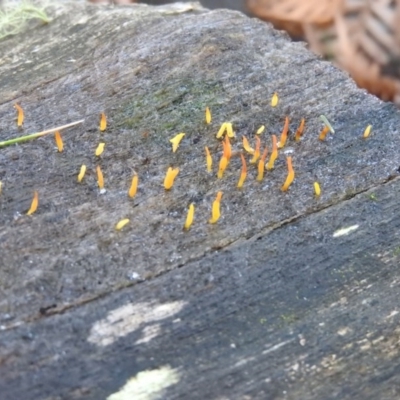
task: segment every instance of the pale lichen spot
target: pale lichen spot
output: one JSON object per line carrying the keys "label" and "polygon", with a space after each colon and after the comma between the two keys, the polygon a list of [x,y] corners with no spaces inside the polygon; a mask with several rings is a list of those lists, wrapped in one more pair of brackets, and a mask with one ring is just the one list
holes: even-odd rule
{"label": "pale lichen spot", "polygon": [[125,336],[154,322],[157,322],[173,316],[182,310],[186,303],[182,301],[169,302],[171,303],[156,304],[151,302],[132,304],[131,303],[124,305],[109,312],[105,318],[96,322],[92,327],[88,339],[89,342],[103,347],[110,345],[120,338]]}
{"label": "pale lichen spot", "polygon": [[336,238],[341,236],[345,236],[353,232],[359,228],[359,225],[353,225],[348,227],[342,228],[334,232],[333,237]]}
{"label": "pale lichen spot", "polygon": [[165,390],[168,387],[178,383],[180,379],[180,372],[176,369],[171,368],[168,364],[157,369],[144,371],[140,372],[135,376],[129,379],[123,387],[118,392],[114,393],[107,397],[107,400],[155,400],[164,398]]}

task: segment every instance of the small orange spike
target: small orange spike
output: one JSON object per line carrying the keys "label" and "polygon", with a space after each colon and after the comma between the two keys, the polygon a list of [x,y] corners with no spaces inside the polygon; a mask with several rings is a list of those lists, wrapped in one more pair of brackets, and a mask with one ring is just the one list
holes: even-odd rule
{"label": "small orange spike", "polygon": [[268,163],[266,167],[268,169],[266,170],[271,170],[274,168],[274,164],[278,156],[277,138],[276,135],[272,135],[273,145],[273,149]]}
{"label": "small orange spike", "polygon": [[299,126],[296,132],[295,136],[295,140],[298,142],[303,134],[304,127],[305,123],[305,120],[306,119],[302,118]]}
{"label": "small orange spike", "polygon": [[207,171],[210,172],[212,171],[212,159],[211,155],[207,146],[205,148],[206,155],[206,159]]}
{"label": "small orange spike", "polygon": [[226,158],[227,158],[229,162],[232,154],[232,153],[230,140],[228,135],[226,135],[225,138],[224,154]]}
{"label": "small orange spike", "polygon": [[206,124],[210,124],[212,120],[211,112],[209,108],[210,107],[206,107],[205,114]]}
{"label": "small orange spike", "polygon": [[101,132],[105,131],[107,127],[107,120],[106,116],[103,111],[100,115],[100,124],[99,128]]}
{"label": "small orange spike", "polygon": [[137,174],[135,174],[132,179],[131,185],[129,189],[128,194],[130,198],[134,198],[137,192],[138,182],[138,178]]}
{"label": "small orange spike", "polygon": [[226,169],[228,165],[229,161],[225,155],[223,155],[220,160],[218,173],[217,176],[220,180],[223,176],[224,172]]}
{"label": "small orange spike", "polygon": [[287,191],[292,182],[293,182],[295,175],[292,165],[292,160],[291,156],[288,156],[287,158],[287,162],[288,174],[285,182],[281,189],[283,191]]}
{"label": "small orange spike", "polygon": [[63,143],[62,138],[59,131],[55,131],[55,139],[58,150],[58,152],[62,152],[63,150]]}
{"label": "small orange spike", "polygon": [[256,140],[256,146],[253,157],[250,161],[251,164],[255,164],[259,158],[260,156],[260,152],[261,142],[259,137],[257,136],[255,136]]}
{"label": "small orange spike", "polygon": [[247,175],[247,167],[245,158],[243,154],[241,153],[240,153],[242,164],[242,168],[241,173],[237,186],[238,188],[242,188],[243,185]]}
{"label": "small orange spike", "polygon": [[219,220],[220,216],[220,203],[223,193],[224,192],[219,191],[217,194],[216,198],[213,203],[212,208],[212,216],[210,220],[209,219],[209,223],[213,224],[217,222]]}
{"label": "small orange spike", "polygon": [[28,211],[27,210],[27,215],[31,215],[36,212],[38,205],[38,192],[36,191],[34,191],[34,195],[32,200],[31,205]]}
{"label": "small orange spike", "polygon": [[253,155],[255,151],[249,144],[248,139],[244,136],[242,136],[243,140],[243,147],[248,153]]}
{"label": "small orange spike", "polygon": [[102,171],[100,167],[101,166],[97,166],[96,168],[97,176],[97,180],[99,189],[102,190],[104,187],[104,179]]}
{"label": "small orange spike", "polygon": [[284,147],[286,143],[289,126],[289,119],[286,115],[285,120],[285,122],[284,127],[281,134],[280,140],[278,144],[278,148],[282,148]]}
{"label": "small orange spike", "polygon": [[264,176],[264,171],[266,158],[267,156],[268,150],[269,149],[265,148],[262,156],[258,163],[258,174],[256,180],[258,181],[262,181]]}
{"label": "small orange spike", "polygon": [[17,125],[18,127],[22,127],[23,126],[24,118],[24,113],[22,107],[16,103],[14,105],[15,109],[16,107],[17,113]]}
{"label": "small orange spike", "polygon": [[330,128],[328,126],[324,126],[324,127],[320,133],[319,136],[319,140],[324,141],[328,132],[330,132]]}
{"label": "small orange spike", "polygon": [[179,172],[179,168],[172,169],[174,168],[169,167],[166,174],[164,181],[164,186],[165,190],[170,190],[172,187],[174,183],[174,181]]}

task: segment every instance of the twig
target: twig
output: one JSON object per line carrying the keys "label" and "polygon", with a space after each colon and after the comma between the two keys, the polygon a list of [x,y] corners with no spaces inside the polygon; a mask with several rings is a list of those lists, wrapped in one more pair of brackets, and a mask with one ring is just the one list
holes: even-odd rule
{"label": "twig", "polygon": [[36,133],[31,134],[8,140],[0,142],[0,148],[3,147],[13,144],[18,143],[24,142],[29,140],[43,136],[50,133],[53,133],[58,130],[62,130],[80,124],[84,122],[84,119],[64,125],[43,131]]}

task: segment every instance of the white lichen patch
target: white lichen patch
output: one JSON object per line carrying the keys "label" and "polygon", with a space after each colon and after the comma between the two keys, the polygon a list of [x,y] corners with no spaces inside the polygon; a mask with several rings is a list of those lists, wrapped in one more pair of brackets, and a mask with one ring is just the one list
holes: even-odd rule
{"label": "white lichen patch", "polygon": [[338,230],[333,233],[333,237],[336,238],[338,237],[347,235],[353,232],[359,228],[359,225],[353,225],[348,227],[342,228]]}
{"label": "white lichen patch", "polygon": [[88,341],[99,346],[106,346],[111,344],[118,339],[127,335],[139,329],[143,328],[143,337],[137,342],[142,343],[148,341],[157,336],[161,331],[160,327],[156,325],[151,331],[149,324],[171,317],[178,313],[183,308],[186,303],[182,301],[177,301],[168,303],[160,304],[149,303],[127,304],[116,309],[108,313],[107,317],[95,323],[91,329],[88,339]]}
{"label": "white lichen patch", "polygon": [[163,393],[166,388],[179,382],[180,375],[177,369],[173,369],[167,365],[154,370],[149,370],[140,372],[134,377],[128,380],[126,384],[117,392],[107,397],[107,400],[154,400],[163,398]]}

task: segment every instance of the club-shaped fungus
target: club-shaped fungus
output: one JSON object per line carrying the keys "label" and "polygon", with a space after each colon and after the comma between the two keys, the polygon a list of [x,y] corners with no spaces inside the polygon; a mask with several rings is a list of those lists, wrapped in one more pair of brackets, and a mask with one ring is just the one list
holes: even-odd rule
{"label": "club-shaped fungus", "polygon": [[212,117],[211,112],[208,106],[207,108],[206,106],[205,115],[206,124],[210,124],[212,120]]}
{"label": "club-shaped fungus", "polygon": [[280,140],[278,144],[278,148],[282,148],[285,146],[287,139],[288,132],[289,126],[289,119],[286,115],[285,120],[285,122],[284,127],[281,134]]}
{"label": "club-shaped fungus", "polygon": [[272,107],[276,107],[278,103],[279,99],[278,96],[279,95],[275,92],[272,97],[271,100],[271,105]]}
{"label": "club-shaped fungus", "polygon": [[285,182],[281,189],[283,191],[287,191],[289,187],[292,183],[294,179],[295,174],[293,168],[292,164],[292,160],[291,156],[288,156],[287,158],[287,162],[288,174]]}
{"label": "club-shaped fungus", "polygon": [[82,165],[80,169],[80,171],[77,178],[77,181],[80,183],[83,179],[85,175],[87,167],[85,166],[87,165]]}
{"label": "club-shaped fungus", "polygon": [[131,198],[134,198],[137,192],[138,182],[138,178],[137,174],[135,174],[132,179],[131,185],[128,192],[128,196]]}
{"label": "club-shaped fungus", "polygon": [[212,206],[212,215],[210,221],[209,219],[209,223],[213,224],[217,222],[219,220],[220,216],[220,203],[223,193],[224,192],[219,191],[217,194],[216,198],[213,203]]}
{"label": "club-shaped fungus", "polygon": [[240,154],[242,163],[242,167],[240,177],[237,186],[237,188],[242,188],[243,185],[247,175],[247,167],[245,158],[243,154],[241,152]]}
{"label": "club-shaped fungus", "polygon": [[181,141],[185,135],[185,133],[178,133],[174,138],[170,139],[170,141],[172,144],[172,150],[174,154],[178,148]]}
{"label": "club-shaped fungus", "polygon": [[264,175],[265,163],[268,151],[268,150],[269,149],[265,148],[263,154],[258,163],[258,174],[256,180],[259,181],[259,182],[263,180]]}
{"label": "club-shaped fungus", "polygon": [[252,159],[250,161],[251,164],[255,164],[259,158],[260,157],[260,153],[261,141],[259,137],[257,136],[255,136],[256,142],[256,146]]}
{"label": "club-shaped fungus", "polygon": [[191,203],[188,210],[186,220],[184,225],[184,229],[187,230],[190,228],[193,222],[194,216],[195,208],[193,203]]}
{"label": "club-shaped fungus", "polygon": [[271,170],[274,168],[274,164],[278,156],[277,138],[276,135],[272,135],[273,147],[273,149],[269,160],[267,165],[266,166],[267,170]]}
{"label": "club-shaped fungus", "polygon": [[24,118],[24,113],[22,107],[16,103],[15,102],[14,106],[17,111],[17,125],[18,127],[22,127],[23,126]]}
{"label": "club-shaped fungus", "polygon": [[224,148],[224,154],[228,161],[229,163],[232,154],[232,150],[231,145],[229,138],[229,136],[225,136],[225,141],[224,139],[225,146],[223,146]]}
{"label": "club-shaped fungus", "polygon": [[256,134],[259,135],[263,133],[265,129],[265,127],[266,126],[262,125],[257,129]]}
{"label": "club-shaped fungus", "polygon": [[63,150],[63,143],[62,138],[59,131],[55,131],[55,141],[57,146],[58,152],[62,152]]}
{"label": "club-shaped fungus", "polygon": [[306,119],[302,118],[299,126],[296,132],[295,137],[295,141],[299,141],[301,137],[303,134],[303,132],[305,124],[305,120]]}
{"label": "club-shaped fungus", "polygon": [[104,179],[102,171],[99,165],[98,167],[97,165],[96,169],[97,175],[97,180],[98,186],[100,190],[104,189]]}
{"label": "club-shaped fungus", "polygon": [[0,181],[0,195],[1,195],[3,183]]}
{"label": "club-shaped fungus", "polygon": [[224,124],[223,122],[219,130],[216,135],[217,140],[218,139],[221,138],[224,134],[227,128],[227,123],[225,122]]}
{"label": "club-shaped fungus", "polygon": [[107,120],[106,116],[104,112],[103,111],[100,115],[100,121],[99,128],[101,132],[104,132],[106,130],[107,126]]}
{"label": "club-shaped fungus", "polygon": [[363,134],[363,138],[368,138],[371,132],[372,126],[373,125],[368,125],[365,130]]}
{"label": "club-shaped fungus", "polygon": [[205,148],[206,155],[206,159],[207,171],[210,172],[212,171],[212,157],[209,150],[207,146]]}
{"label": "club-shaped fungus", "polygon": [[242,136],[243,140],[243,148],[244,148],[246,152],[252,155],[253,155],[255,151],[249,144],[248,139],[244,136]]}
{"label": "club-shaped fungus", "polygon": [[226,130],[228,137],[232,138],[236,137],[235,136],[233,129],[232,123],[228,122],[230,123],[226,123]]}
{"label": "club-shaped fungus", "polygon": [[317,197],[320,196],[321,192],[320,186],[318,182],[314,182],[314,190],[315,194]]}
{"label": "club-shaped fungus", "polygon": [[121,220],[116,224],[115,229],[119,231],[120,230],[126,225],[130,222],[130,219],[126,218]]}
{"label": "club-shaped fungus", "polygon": [[34,192],[33,198],[29,209],[27,212],[27,215],[31,215],[36,212],[38,205],[38,193],[39,192],[35,191]]}
{"label": "club-shaped fungus", "polygon": [[229,161],[225,154],[223,154],[220,160],[218,174],[217,172],[217,176],[220,180],[223,176],[224,172],[226,169],[228,165]]}
{"label": "club-shaped fungus", "polygon": [[320,133],[319,136],[319,140],[324,141],[326,138],[327,133],[330,132],[330,129],[326,124]]}
{"label": "club-shaped fungus", "polygon": [[106,143],[102,142],[100,143],[99,143],[95,151],[95,155],[98,157],[102,154],[104,150],[105,144]]}
{"label": "club-shaped fungus", "polygon": [[164,186],[165,190],[170,190],[172,187],[174,183],[174,181],[179,172],[179,168],[175,168],[169,167],[166,174],[164,181]]}

